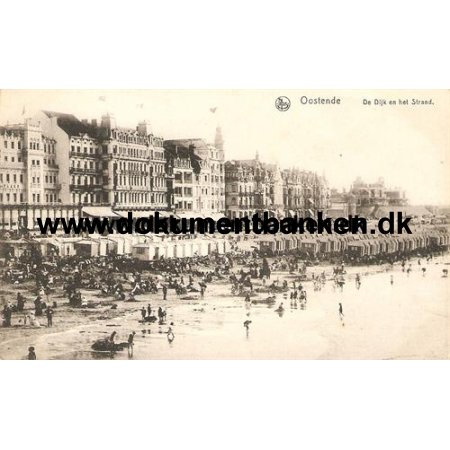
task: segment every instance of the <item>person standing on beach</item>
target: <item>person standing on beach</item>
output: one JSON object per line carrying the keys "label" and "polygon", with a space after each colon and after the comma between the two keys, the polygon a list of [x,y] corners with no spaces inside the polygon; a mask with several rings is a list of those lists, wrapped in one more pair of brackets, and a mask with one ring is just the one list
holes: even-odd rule
{"label": "person standing on beach", "polygon": [[142,320],[145,321],[146,313],[146,311],[145,307],[142,307],[141,312]]}
{"label": "person standing on beach", "polygon": [[31,347],[28,348],[28,354],[27,359],[30,360],[35,360],[37,359],[35,351],[35,348],[31,346]]}
{"label": "person standing on beach", "polygon": [[164,285],[163,288],[163,300],[167,300],[167,293],[168,291],[167,286]]}
{"label": "person standing on beach", "polygon": [[17,311],[19,312],[23,312],[24,308],[25,302],[24,296],[20,293],[17,293]]}

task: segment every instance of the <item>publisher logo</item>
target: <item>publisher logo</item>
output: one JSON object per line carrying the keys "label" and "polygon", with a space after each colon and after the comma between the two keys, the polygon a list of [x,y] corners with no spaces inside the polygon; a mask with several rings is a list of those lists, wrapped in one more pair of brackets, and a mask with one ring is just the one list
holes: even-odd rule
{"label": "publisher logo", "polygon": [[288,110],[290,107],[291,103],[290,99],[285,96],[281,96],[277,98],[275,102],[275,105],[278,110],[283,112]]}

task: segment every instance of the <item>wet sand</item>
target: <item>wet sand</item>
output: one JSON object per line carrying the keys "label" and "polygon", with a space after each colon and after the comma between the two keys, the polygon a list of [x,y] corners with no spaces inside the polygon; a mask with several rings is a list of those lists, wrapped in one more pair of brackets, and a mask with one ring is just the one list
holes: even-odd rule
{"label": "wet sand", "polygon": [[[58,301],[51,329],[46,327],[46,317],[40,318],[41,328],[26,328],[17,324],[20,315],[13,314],[12,328],[0,328],[0,359],[21,359],[26,356],[28,346],[34,345],[38,359],[156,359],[449,359],[449,278],[442,278],[442,268],[448,268],[448,256],[417,266],[417,260],[412,261],[412,272],[408,277],[397,264],[393,270],[386,270],[387,266],[347,268],[347,281],[342,292],[329,280],[321,291],[314,291],[311,282],[303,283],[308,293],[308,302],[305,310],[290,305],[289,297],[278,294],[275,306],[259,305],[246,306],[243,297],[231,297],[229,282],[209,284],[203,299],[181,301],[171,289],[166,301],[162,300],[162,293],[139,295],[136,303],[116,302],[117,310],[111,310],[112,299],[98,297],[98,291],[81,291],[86,299],[102,303],[96,308],[71,309],[59,290],[48,299]],[[126,349],[113,355],[91,351],[91,345],[97,339],[106,337],[116,330],[118,334],[117,342],[126,341],[130,331],[136,331],[134,351],[131,358]],[[140,309],[150,302],[155,313],[159,305],[167,308],[167,319],[164,325],[139,323],[141,318]],[[174,342],[169,343],[166,332],[171,321],[175,337]],[[323,270],[331,277],[331,268],[316,266],[307,270],[319,273]],[[274,272],[271,279],[293,279],[286,273]],[[354,279],[355,272],[361,273],[361,288],[357,289]],[[281,316],[274,311],[280,302],[284,302],[285,310]],[[339,321],[338,302],[343,304],[344,321]],[[1,286],[4,291],[11,289],[15,298],[18,289],[10,286]],[[243,324],[245,320],[252,320],[247,333]],[[426,275],[422,276],[421,267],[427,267]],[[259,294],[259,298],[266,298],[267,294]],[[390,283],[391,274],[395,283]],[[31,300],[26,305],[31,308]]]}

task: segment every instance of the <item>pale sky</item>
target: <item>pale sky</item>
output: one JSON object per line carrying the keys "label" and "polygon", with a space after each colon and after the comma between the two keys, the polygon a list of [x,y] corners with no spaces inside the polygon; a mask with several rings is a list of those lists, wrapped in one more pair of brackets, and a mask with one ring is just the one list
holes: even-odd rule
{"label": "pale sky", "polygon": [[[151,123],[154,133],[166,139],[200,137],[213,143],[216,125],[220,124],[225,142],[226,159],[250,159],[259,151],[261,160],[279,163],[282,168],[293,166],[325,174],[331,187],[348,189],[353,180],[359,175],[369,182],[383,176],[388,186],[404,188],[412,204],[450,204],[450,93],[446,91],[295,91],[288,90],[222,91],[146,90],[134,91],[72,90],[43,91],[35,90],[12,91],[2,90],[0,94],[0,124],[17,123],[40,109],[71,113],[79,118],[98,119],[106,112],[114,113],[119,126],[135,127],[138,122],[144,119]],[[309,98],[337,96],[341,98],[341,105],[302,105],[299,100],[303,95]],[[410,105],[363,106],[363,99],[409,99]],[[275,109],[275,100],[280,94],[291,99],[291,108],[284,113]],[[411,98],[434,100],[434,106],[411,106]],[[209,111],[212,107],[218,108],[214,114]],[[105,97],[107,101],[100,101],[98,97]]]}

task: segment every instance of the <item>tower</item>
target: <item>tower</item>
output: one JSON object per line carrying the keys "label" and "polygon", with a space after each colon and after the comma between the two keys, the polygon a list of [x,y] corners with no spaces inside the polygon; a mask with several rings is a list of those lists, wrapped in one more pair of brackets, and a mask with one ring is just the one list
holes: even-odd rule
{"label": "tower", "polygon": [[109,130],[117,128],[116,127],[116,123],[115,119],[113,115],[108,113],[108,114],[102,116],[101,121],[101,127]]}
{"label": "tower", "polygon": [[222,135],[222,131],[220,126],[217,126],[216,130],[215,141],[215,146],[218,150],[223,151],[224,149],[224,141]]}
{"label": "tower", "polygon": [[138,133],[146,136],[150,135],[152,132],[150,123],[144,120],[138,124],[137,129]]}

